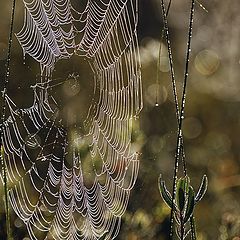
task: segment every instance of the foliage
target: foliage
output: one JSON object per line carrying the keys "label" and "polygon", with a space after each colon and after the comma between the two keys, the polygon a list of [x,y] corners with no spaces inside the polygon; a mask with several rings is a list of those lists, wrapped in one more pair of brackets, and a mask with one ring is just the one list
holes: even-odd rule
{"label": "foliage", "polygon": [[[190,178],[187,176],[177,179],[177,187],[176,192],[175,199],[173,199],[170,193],[167,189],[164,181],[160,175],[159,182],[159,189],[162,197],[165,202],[169,208],[173,209],[175,218],[177,225],[175,230],[178,237],[181,240],[186,238],[188,234],[191,234],[191,239],[196,240],[196,232],[193,213],[194,213],[194,208],[197,203],[202,199],[207,190],[207,179],[206,175],[204,175],[199,189],[196,195],[193,188],[190,184]],[[186,226],[189,222],[190,229],[186,229]]]}

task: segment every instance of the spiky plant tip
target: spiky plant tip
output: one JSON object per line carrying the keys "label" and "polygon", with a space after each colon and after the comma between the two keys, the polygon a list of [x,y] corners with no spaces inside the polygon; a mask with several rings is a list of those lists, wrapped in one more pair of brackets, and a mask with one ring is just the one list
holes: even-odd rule
{"label": "spiky plant tip", "polygon": [[[176,187],[177,185],[175,197],[173,200],[171,193],[169,192],[161,175],[160,174],[158,183],[159,187],[160,194],[162,198],[169,208],[173,210],[174,214],[174,218],[176,223],[176,227],[175,231],[179,239],[185,239],[190,232],[192,236],[196,236],[194,220],[194,209],[196,204],[202,199],[205,194],[207,190],[208,181],[206,175],[203,176],[201,184],[196,195],[193,188],[190,183],[190,179],[187,175],[179,178],[178,177]],[[187,229],[186,225],[188,224],[190,225],[190,229],[186,230]],[[191,238],[194,239],[196,238]]]}

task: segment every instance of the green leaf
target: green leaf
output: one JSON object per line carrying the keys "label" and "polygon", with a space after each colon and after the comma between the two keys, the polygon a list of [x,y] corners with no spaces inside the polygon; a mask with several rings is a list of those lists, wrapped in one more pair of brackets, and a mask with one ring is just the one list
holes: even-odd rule
{"label": "green leaf", "polygon": [[4,150],[3,146],[1,146],[0,153],[2,158],[4,158]]}
{"label": "green leaf", "polygon": [[186,175],[186,177],[180,178],[177,183],[176,198],[177,204],[179,208],[180,211],[182,212],[184,209],[185,205],[186,197],[188,190],[189,183],[189,179]]}
{"label": "green leaf", "polygon": [[161,196],[164,201],[168,206],[170,208],[172,208],[172,197],[170,193],[167,189],[165,183],[166,182],[162,180],[161,175],[159,177],[159,189]]}
{"label": "green leaf", "polygon": [[180,225],[181,223],[180,219],[180,215],[179,211],[175,211],[174,214],[174,218],[177,224]]}
{"label": "green leaf", "polygon": [[190,234],[191,230],[190,228],[185,234],[184,237],[184,239]]}
{"label": "green leaf", "polygon": [[180,234],[181,231],[179,226],[176,226],[175,229],[176,234],[179,240],[180,239],[181,240],[181,232]]}
{"label": "green leaf", "polygon": [[198,202],[202,199],[205,194],[207,190],[208,184],[208,180],[206,175],[204,175],[202,179],[202,181],[199,189],[197,194],[195,198],[195,202],[197,203]]}
{"label": "green leaf", "polygon": [[185,193],[183,189],[182,188],[178,188],[178,192],[177,197],[178,195],[177,199],[177,203],[180,211],[181,213],[184,209],[185,203]]}
{"label": "green leaf", "polygon": [[195,202],[195,194],[193,189],[192,186],[189,186],[188,197],[187,206],[185,215],[184,219],[184,223],[186,223],[192,215],[193,213]]}

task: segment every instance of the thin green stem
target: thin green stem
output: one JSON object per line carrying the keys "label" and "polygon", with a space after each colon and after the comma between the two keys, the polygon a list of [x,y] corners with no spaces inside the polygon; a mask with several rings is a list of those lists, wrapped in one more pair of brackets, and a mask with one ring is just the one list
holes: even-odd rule
{"label": "thin green stem", "polygon": [[191,240],[196,240],[196,231],[195,220],[193,216],[191,216],[190,221],[191,235]]}
{"label": "thin green stem", "polygon": [[[178,103],[177,98],[176,88],[172,57],[170,40],[169,35],[168,24],[166,14],[165,5],[163,0],[161,0],[162,11],[163,13],[164,25],[166,33],[166,37],[168,48],[169,58],[171,73],[171,77],[172,79],[174,96],[177,110],[176,112],[178,121],[178,127],[177,146],[175,156],[175,161],[173,181],[172,200],[172,205],[174,204],[174,200],[176,195],[176,186],[179,160],[182,152],[183,155],[183,144],[182,125],[184,117],[185,104],[186,100],[186,93],[187,83],[188,77],[189,63],[191,48],[192,30],[193,26],[194,8],[195,4],[195,0],[192,0],[190,16],[189,30],[188,37],[187,47],[186,60],[185,71],[183,85],[183,91],[181,103],[181,111],[179,111]],[[173,237],[174,214],[174,210],[172,207],[171,211],[170,224],[170,239],[174,238]],[[184,166],[184,171],[186,175],[186,166]]]}
{"label": "thin green stem", "polygon": [[[167,10],[165,10],[165,6],[163,1],[161,2],[163,15],[164,23],[164,30],[163,28],[162,33],[161,40],[159,50],[159,59],[158,64],[157,79],[156,98],[156,106],[158,106],[159,85],[159,81],[160,63],[160,59],[162,48],[162,42],[165,32],[166,34],[166,38],[167,44],[170,69],[172,86],[173,90],[174,100],[176,111],[176,118],[179,126],[180,116],[180,112],[179,108],[177,92],[175,76],[174,69],[173,59],[172,55],[171,44],[169,35],[169,31],[167,17],[168,16],[171,4],[171,0],[170,1]],[[186,166],[184,149],[183,138],[181,140],[181,154],[180,154],[182,157],[183,171],[185,177],[187,174],[187,170]]]}
{"label": "thin green stem", "polygon": [[184,218],[182,213],[181,213],[180,217],[180,221],[181,225],[180,228],[181,229],[180,232],[181,230],[180,235],[181,240],[184,240],[185,231]]}
{"label": "thin green stem", "polygon": [[[158,106],[159,104],[159,98],[158,100],[159,94],[159,88],[160,76],[159,72],[160,74],[161,58],[162,48],[162,44],[165,32],[163,27],[163,30],[161,32],[161,37],[159,49],[159,53],[157,65],[157,71],[156,88],[156,98],[155,105]],[[173,0],[170,0],[168,4],[166,15],[166,17],[168,16],[170,9],[172,1]]]}
{"label": "thin green stem", "polygon": [[[6,99],[7,89],[9,81],[10,71],[10,63],[11,53],[13,37],[13,33],[14,17],[15,12],[16,0],[13,0],[12,7],[12,11],[10,27],[9,37],[8,44],[8,50],[6,64],[6,69],[4,82],[2,95],[3,99],[2,113],[1,120],[1,126],[5,120],[6,110]],[[2,128],[1,130],[1,137],[2,135]]]}
{"label": "thin green stem", "polygon": [[2,170],[4,185],[4,195],[5,205],[6,221],[7,235],[7,239],[10,240],[11,238],[10,216],[8,196],[7,173],[6,160],[4,156],[4,150],[2,145],[3,133],[3,124],[5,120],[6,110],[6,97],[9,80],[10,72],[10,64],[11,52],[13,37],[13,32],[14,18],[15,12],[16,0],[12,0],[12,10],[10,28],[8,43],[8,49],[6,65],[6,70],[2,93],[3,101],[2,109],[1,113],[2,113],[0,125],[0,140],[1,154],[0,159],[1,157]]}
{"label": "thin green stem", "polygon": [[[189,67],[191,48],[191,43],[192,37],[193,25],[195,5],[195,0],[192,0],[190,14],[189,30],[188,35],[187,49],[186,53],[185,70],[183,85],[183,91],[181,105],[181,110],[179,118],[178,138],[177,139],[176,159],[176,166],[181,154],[181,150],[182,132],[182,125],[184,117],[184,113],[186,100],[186,95],[187,85],[189,73]],[[173,198],[175,198],[176,187],[176,183],[173,187]],[[174,178],[178,177],[175,174]]]}
{"label": "thin green stem", "polygon": [[[177,119],[179,119],[179,111],[177,95],[176,89],[175,76],[174,71],[172,54],[171,47],[170,39],[169,34],[168,24],[166,14],[165,5],[163,0],[161,0],[161,4],[163,17],[164,23],[164,27],[166,34],[167,47],[168,47],[169,60],[171,76],[173,87],[173,91],[175,103],[177,103],[176,106],[177,109],[176,110]],[[172,203],[172,207],[174,205],[174,201],[176,193],[177,171],[178,173],[178,161],[175,160],[174,172],[173,183]],[[173,213],[174,215],[174,210],[175,209],[171,208],[170,225],[170,239],[174,238],[173,237],[173,232],[174,218]]]}
{"label": "thin green stem", "polygon": [[8,240],[12,239],[11,237],[11,233],[10,216],[9,204],[8,197],[8,190],[7,179],[6,164],[4,155],[4,151],[2,147],[1,149],[1,155],[2,171],[4,186],[4,196],[5,210],[6,224],[6,228],[7,238]]}

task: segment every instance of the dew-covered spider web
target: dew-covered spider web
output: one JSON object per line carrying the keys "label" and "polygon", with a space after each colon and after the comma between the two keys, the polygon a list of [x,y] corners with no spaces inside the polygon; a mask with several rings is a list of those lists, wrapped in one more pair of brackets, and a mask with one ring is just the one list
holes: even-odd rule
{"label": "dew-covered spider web", "polygon": [[[20,107],[10,94],[5,94],[6,112],[6,118],[2,125],[2,142],[7,171],[10,203],[15,212],[25,224],[31,239],[114,239],[118,234],[120,226],[121,218],[127,208],[130,192],[134,185],[137,177],[139,165],[138,153],[134,149],[132,143],[132,126],[134,119],[139,113],[142,107],[142,98],[140,65],[136,30],[137,20],[138,0],[80,0],[76,1],[64,0],[22,0],[24,7],[24,18],[21,29],[16,36],[25,56],[29,56],[37,62],[40,66],[35,83],[28,85],[32,92],[32,102],[30,107]],[[93,77],[92,92],[89,102],[89,106],[83,121],[78,121],[79,117],[81,97],[84,91],[79,92],[79,83],[78,79],[83,77],[76,63],[74,71],[67,72],[64,78],[57,73],[57,65],[63,66],[75,58],[80,59],[90,68]],[[66,120],[65,116],[67,111],[57,90],[63,84],[70,97],[78,95],[74,100],[76,107],[70,120]],[[89,79],[82,79],[83,83],[88,84]]]}

